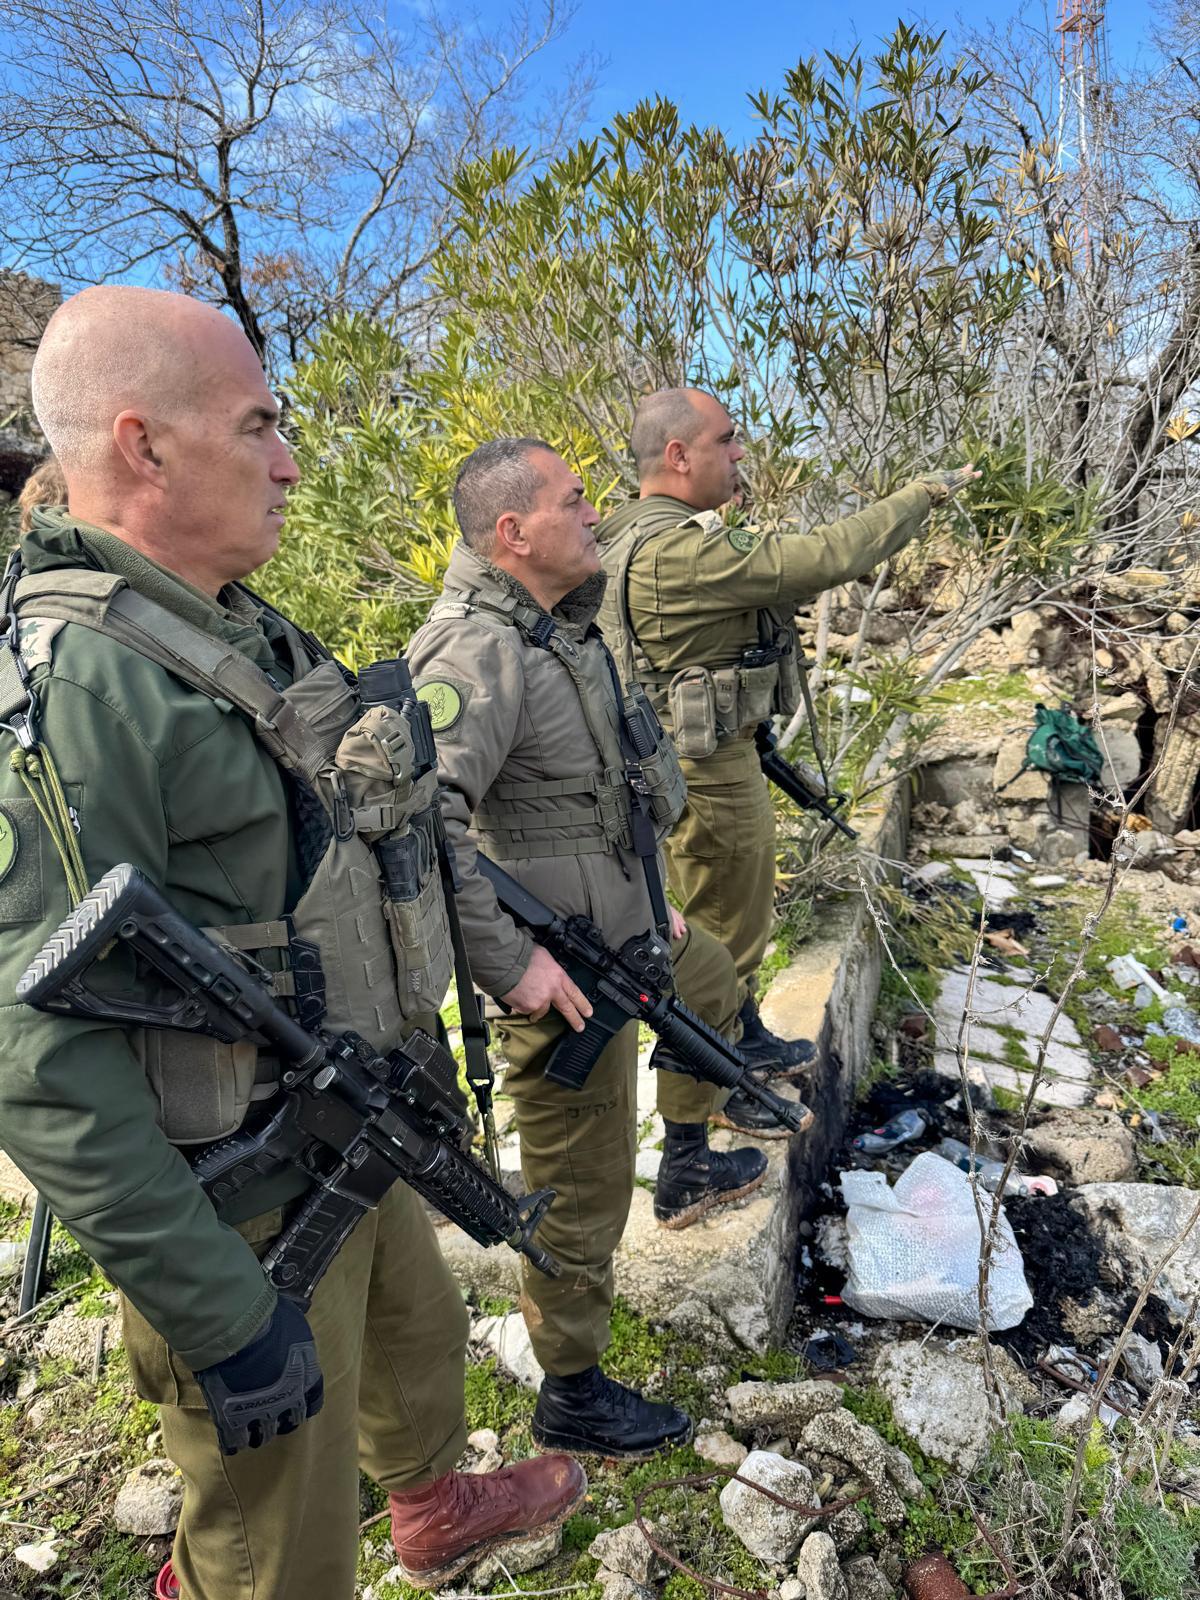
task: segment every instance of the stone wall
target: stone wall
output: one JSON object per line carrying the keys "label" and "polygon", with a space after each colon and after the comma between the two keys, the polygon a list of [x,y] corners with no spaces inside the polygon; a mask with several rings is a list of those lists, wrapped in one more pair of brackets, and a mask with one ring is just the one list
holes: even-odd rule
{"label": "stone wall", "polygon": [[0,500],[17,495],[27,476],[46,453],[45,442],[31,415],[30,377],[33,359],[47,321],[62,299],[60,288],[19,273],[0,272]]}

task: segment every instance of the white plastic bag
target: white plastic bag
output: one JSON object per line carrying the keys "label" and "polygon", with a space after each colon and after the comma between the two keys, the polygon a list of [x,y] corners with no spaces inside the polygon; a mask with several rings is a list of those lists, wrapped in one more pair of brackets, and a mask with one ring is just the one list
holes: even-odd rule
{"label": "white plastic bag", "polygon": [[[982,1237],[968,1175],[932,1151],[917,1156],[891,1189],[883,1172],[847,1171],[841,1174],[842,1192],[847,1204],[849,1275],[842,1294],[844,1302],[863,1315],[940,1322],[973,1330],[979,1327],[978,1271]],[[1020,1250],[1002,1208],[990,1267],[987,1331],[1005,1330],[1018,1325],[1033,1302],[1025,1277]],[[990,1216],[993,1196],[982,1192],[985,1224]]]}

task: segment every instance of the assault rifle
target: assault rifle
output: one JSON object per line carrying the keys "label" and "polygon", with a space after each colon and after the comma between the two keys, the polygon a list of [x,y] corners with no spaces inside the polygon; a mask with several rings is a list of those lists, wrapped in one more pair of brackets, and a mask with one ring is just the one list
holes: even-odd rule
{"label": "assault rifle", "polygon": [[[202,1151],[191,1168],[215,1207],[226,1205],[255,1179],[292,1166],[302,1170],[314,1184],[261,1263],[272,1285],[307,1309],[317,1283],[362,1216],[400,1179],[482,1245],[507,1244],[548,1276],[559,1276],[560,1266],[532,1237],[556,1193],[548,1188],[517,1200],[457,1145],[464,1128],[454,1060],[438,1041],[419,1029],[385,1057],[352,1031],[335,1035],[303,1028],[276,1002],[262,981],[175,910],[136,868],[122,863],[105,874],[44,945],[16,986],[17,999],[45,1011],[125,1024],[200,1033],[230,1043],[250,1039],[280,1056],[282,1099],[260,1125],[245,1128]],[[166,982],[166,992],[150,1001],[87,985],[88,975],[119,939]]]}
{"label": "assault rifle", "polygon": [[802,763],[792,764],[778,752],[778,741],[770,722],[760,722],[755,731],[755,743],[762,770],[768,779],[801,808],[811,810],[832,824],[851,840],[858,838],[858,833],[838,816],[836,808],[846,803],[846,796],[829,791],[819,775]]}
{"label": "assault rifle", "polygon": [[608,945],[596,925],[583,915],[561,917],[482,853],[476,854],[477,867],[495,890],[499,905],[557,959],[590,1002],[593,1011],[580,1033],[568,1028],[552,1049],[543,1074],[552,1081],[573,1089],[581,1088],[602,1051],[629,1021],[643,1022],[661,1039],[684,1072],[730,1090],[740,1090],[772,1112],[780,1126],[800,1132],[809,1119],[807,1111],[763,1086],[751,1073],[739,1051],[686,1006],[675,993],[669,946],[654,930],[630,938],[617,950]]}

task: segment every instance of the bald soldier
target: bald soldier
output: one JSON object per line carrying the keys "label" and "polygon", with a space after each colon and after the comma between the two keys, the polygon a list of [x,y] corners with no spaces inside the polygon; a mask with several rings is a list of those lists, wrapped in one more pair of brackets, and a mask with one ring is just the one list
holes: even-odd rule
{"label": "bald soldier", "polygon": [[[206,1199],[186,1159],[238,1128],[252,1104],[268,1115],[278,1091],[279,1061],[250,1045],[45,1014],[12,1002],[17,978],[86,886],[120,861],[137,865],[191,923],[214,929],[273,969],[278,992],[387,1051],[410,1033],[417,1009],[437,1002],[414,981],[447,969],[442,920],[429,913],[400,952],[393,947],[355,812],[349,828],[330,828],[325,770],[339,771],[341,739],[363,716],[355,682],[321,648],[239,582],[275,552],[296,467],[277,430],[279,413],[252,348],[232,321],[183,295],[119,287],[86,290],[52,317],[32,368],[35,411],[65,475],[67,507],[38,510],[4,581],[0,646],[0,927],[0,1142],[122,1293],[125,1344],[138,1393],[159,1405],[164,1451],[182,1470],[185,1495],[172,1558],[157,1579],[161,1600],[353,1600],[361,1467],[389,1492],[393,1539],[406,1579],[422,1587],[448,1582],[480,1552],[561,1522],[582,1499],[587,1483],[577,1463],[559,1454],[480,1476],[452,1470],[464,1445],[463,1364],[468,1319],[419,1199],[400,1182],[353,1229],[318,1286],[307,1314],[274,1290],[258,1260],[311,1187],[298,1168],[259,1177],[223,1212]],[[278,760],[284,730],[322,752],[311,782]],[[65,792],[59,805],[37,776],[53,764]],[[143,1002],[144,979],[131,967],[115,977]],[[396,757],[396,807],[413,774]],[[249,711],[283,703],[274,720]]]}
{"label": "bald soldier", "polygon": [[684,916],[728,947],[738,970],[742,1054],[769,1073],[800,1069],[813,1053],[809,1041],[780,1039],[765,1027],[756,1008],[756,977],[774,921],[775,815],[755,746],[754,728],[774,715],[790,718],[799,703],[799,651],[793,617],[799,605],[885,561],[918,533],[930,510],[978,474],[969,468],[923,477],[864,510],[831,524],[805,528],[792,523],[770,529],[726,525],[718,510],[738,496],[743,448],[729,413],[715,398],[697,389],[669,389],[646,396],[637,407],[630,440],[639,478],[639,497],[604,520],[597,533],[609,582],[599,620],[624,676],[641,684],[679,750],[688,789],[688,803],[668,843],[671,885]]}

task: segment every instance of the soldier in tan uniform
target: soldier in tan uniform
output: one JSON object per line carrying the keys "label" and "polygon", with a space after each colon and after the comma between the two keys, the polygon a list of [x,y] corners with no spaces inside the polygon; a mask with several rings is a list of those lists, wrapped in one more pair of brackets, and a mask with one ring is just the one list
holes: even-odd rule
{"label": "soldier in tan uniform", "polygon": [[[978,474],[968,468],[921,478],[864,510],[829,525],[764,529],[727,525],[717,510],[738,496],[743,448],[730,415],[715,398],[698,390],[674,389],[647,395],[638,406],[630,440],[641,484],[638,498],[608,517],[597,531],[609,583],[600,619],[625,679],[639,682],[677,745],[687,783],[688,804],[668,843],[670,883],[686,920],[708,931],[730,950],[738,970],[743,1055],[768,1071],[799,1069],[813,1054],[810,1041],[781,1039],[764,1028],[755,997],[756,976],[772,927],[775,874],[775,815],[755,747],[754,728],[774,714],[790,718],[800,700],[800,658],[793,616],[799,605],[885,561],[919,532],[930,510]],[[745,1128],[757,1108],[734,1096],[721,1118]]]}
{"label": "soldier in tan uniform", "polygon": [[[541,440],[499,440],[479,448],[462,467],[454,495],[462,539],[452,554],[442,597],[408,647],[419,695],[428,702],[437,738],[447,826],[463,879],[459,905],[474,978],[510,1011],[500,1031],[510,1065],[504,1085],[516,1103],[524,1180],[559,1192],[538,1236],[565,1266],[559,1281],[524,1274],[522,1306],[535,1352],[546,1373],[532,1425],[538,1443],[633,1458],[690,1436],[688,1418],[602,1376],[597,1362],[608,1344],[613,1288],[612,1258],[628,1214],[635,1174],[637,1030],[629,1025],[608,1046],[580,1091],[546,1081],[542,1071],[555,1040],[590,1013],[587,1000],[552,956],[499,909],[494,892],[474,863],[477,846],[561,914],[586,913],[614,946],[658,923],[670,935],[680,994],[705,1020],[732,1038],[737,1007],[735,969],[726,951],[664,903],[657,846],[683,805],[679,765],[665,736],[639,765],[654,824],[647,849],[639,853],[619,720],[649,715],[642,696],[625,696],[594,620],[604,587],[593,530],[598,520],[575,473]],[[659,1104],[666,1122],[665,1151],[654,1203],[660,1222],[678,1227],[761,1183],[766,1163],[760,1150],[709,1151],[704,1123],[721,1094],[676,1073],[660,1072]]]}

